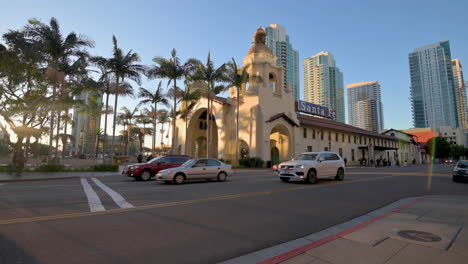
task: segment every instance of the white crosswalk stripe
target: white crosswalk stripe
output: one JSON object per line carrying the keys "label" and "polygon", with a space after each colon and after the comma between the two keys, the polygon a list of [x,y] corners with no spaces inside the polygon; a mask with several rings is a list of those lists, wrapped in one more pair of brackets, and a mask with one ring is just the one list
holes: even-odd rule
{"label": "white crosswalk stripe", "polygon": [[91,178],[97,186],[98,186],[110,196],[119,207],[124,208],[134,208],[134,206],[126,201],[121,195],[110,188],[97,179],[95,178]]}
{"label": "white crosswalk stripe", "polygon": [[85,178],[81,178],[81,183],[83,187],[83,189],[86,195],[90,209],[91,212],[104,211],[105,211],[105,209],[101,202],[100,198],[99,197]]}

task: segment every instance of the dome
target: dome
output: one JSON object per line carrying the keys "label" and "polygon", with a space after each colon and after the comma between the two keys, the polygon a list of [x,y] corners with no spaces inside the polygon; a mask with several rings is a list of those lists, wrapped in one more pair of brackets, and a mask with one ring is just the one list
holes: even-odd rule
{"label": "dome", "polygon": [[253,53],[267,53],[272,55],[272,54],[269,48],[265,45],[266,37],[266,32],[264,28],[260,27],[259,27],[254,34],[253,39],[254,37],[254,41],[252,46],[248,52],[247,55],[249,55]]}

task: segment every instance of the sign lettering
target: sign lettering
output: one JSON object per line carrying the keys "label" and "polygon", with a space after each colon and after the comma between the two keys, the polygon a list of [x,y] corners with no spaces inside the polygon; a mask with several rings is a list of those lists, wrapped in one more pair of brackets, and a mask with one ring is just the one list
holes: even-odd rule
{"label": "sign lettering", "polygon": [[297,111],[306,113],[320,116],[325,117],[332,119],[336,119],[336,110],[327,108],[327,107],[303,101],[298,101],[297,104]]}

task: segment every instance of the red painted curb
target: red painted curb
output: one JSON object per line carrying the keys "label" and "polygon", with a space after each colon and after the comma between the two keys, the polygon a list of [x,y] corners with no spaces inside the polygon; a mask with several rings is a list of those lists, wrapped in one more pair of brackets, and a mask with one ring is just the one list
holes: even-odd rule
{"label": "red painted curb", "polygon": [[4,180],[0,180],[0,183],[17,182],[23,182],[40,181],[58,180],[74,179],[78,179],[81,177],[79,176],[71,176],[67,177],[63,177],[47,178],[26,179],[18,179]]}
{"label": "red painted curb", "polygon": [[428,196],[422,196],[409,203],[400,206],[392,210],[360,224],[340,232],[321,239],[310,243],[300,247],[265,260],[257,263],[260,264],[275,264],[286,260],[296,256],[305,252],[309,250],[317,247],[332,241],[353,232],[366,226],[381,219],[397,212],[416,203],[417,202],[426,198]]}

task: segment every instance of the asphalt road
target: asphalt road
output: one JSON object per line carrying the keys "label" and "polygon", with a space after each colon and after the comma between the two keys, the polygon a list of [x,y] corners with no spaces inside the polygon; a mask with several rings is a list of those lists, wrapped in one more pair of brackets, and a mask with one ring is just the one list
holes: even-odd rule
{"label": "asphalt road", "polygon": [[[153,181],[138,182],[122,177],[109,177],[31,182],[4,183],[0,185],[0,263],[215,263],[311,234],[361,215],[402,198],[432,194],[468,194],[468,184],[451,182],[451,166],[439,165],[431,171],[427,166],[410,166],[406,168],[375,168],[349,169],[344,181],[321,180],[318,184],[282,183],[272,171],[250,171],[238,172],[225,183],[207,182],[187,183],[180,186]],[[430,179],[428,174],[435,175]]]}

